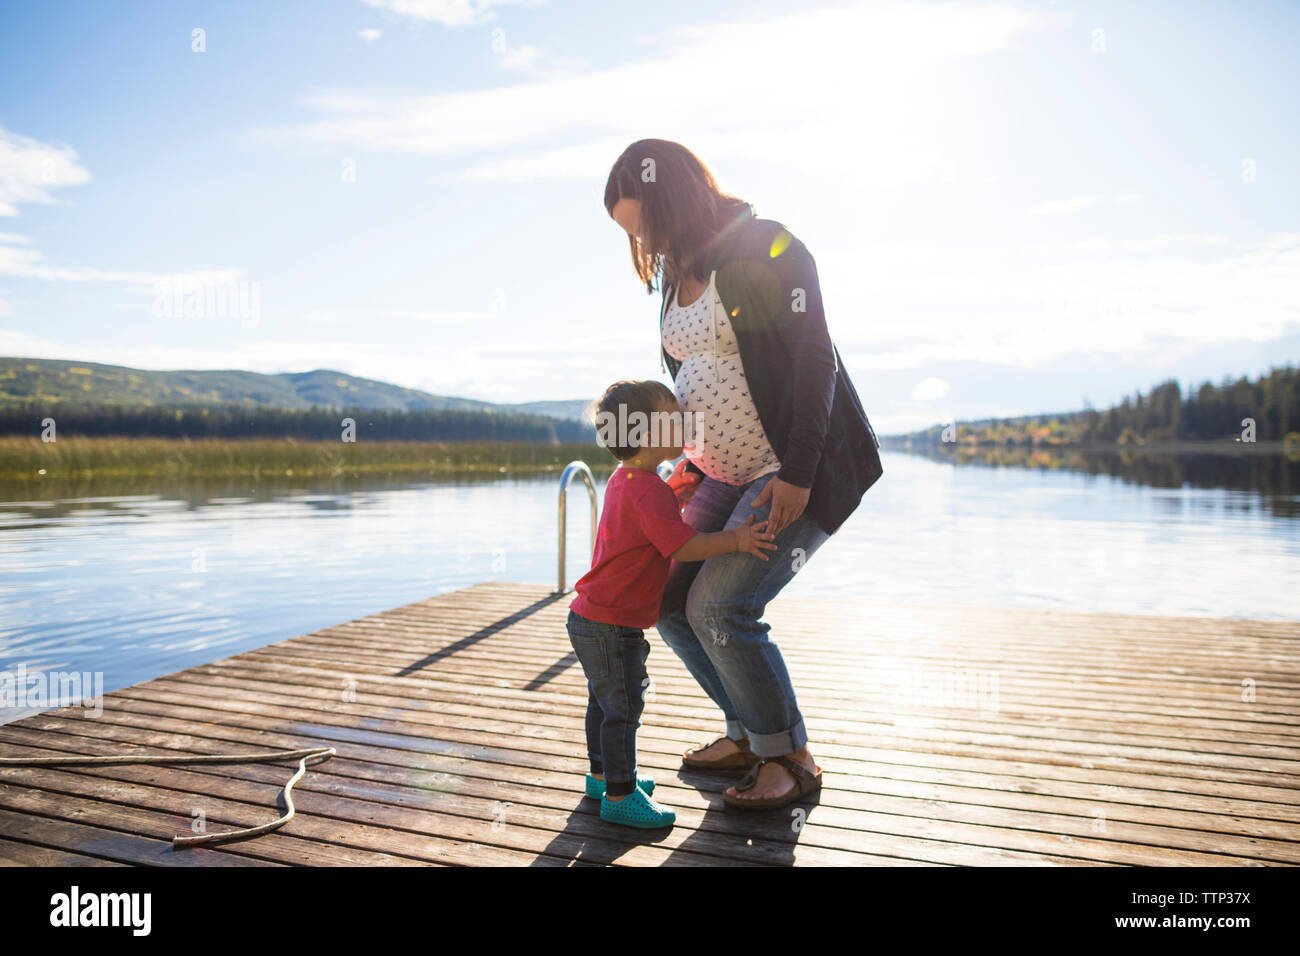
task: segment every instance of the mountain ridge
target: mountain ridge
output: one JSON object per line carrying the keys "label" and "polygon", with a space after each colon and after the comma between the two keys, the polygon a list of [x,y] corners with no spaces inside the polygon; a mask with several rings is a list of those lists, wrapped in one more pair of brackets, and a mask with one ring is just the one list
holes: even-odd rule
{"label": "mountain ridge", "polygon": [[43,401],[101,405],[219,405],[241,404],[303,410],[314,406],[355,407],[378,411],[452,410],[536,414],[567,420],[580,420],[588,400],[580,399],[501,403],[436,394],[328,369],[318,369],[302,372],[260,373],[237,369],[199,369],[151,370],[77,360],[0,357],[0,404]]}

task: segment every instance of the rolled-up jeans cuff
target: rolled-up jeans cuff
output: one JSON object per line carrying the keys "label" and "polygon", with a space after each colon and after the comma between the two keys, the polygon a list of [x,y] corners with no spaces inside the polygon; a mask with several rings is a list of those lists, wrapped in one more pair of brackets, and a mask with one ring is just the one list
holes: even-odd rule
{"label": "rolled-up jeans cuff", "polygon": [[775,757],[792,753],[805,745],[808,739],[804,723],[801,718],[798,723],[786,731],[773,734],[758,734],[749,731],[750,750],[759,757]]}
{"label": "rolled-up jeans cuff", "polygon": [[726,736],[736,741],[743,740],[748,736],[743,725],[739,720],[734,720],[726,719]]}

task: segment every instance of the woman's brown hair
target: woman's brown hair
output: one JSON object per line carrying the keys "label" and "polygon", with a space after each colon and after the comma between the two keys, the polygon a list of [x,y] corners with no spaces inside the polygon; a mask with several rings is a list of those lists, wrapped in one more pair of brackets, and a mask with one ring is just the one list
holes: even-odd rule
{"label": "woman's brown hair", "polygon": [[641,236],[629,236],[631,255],[636,275],[653,291],[656,277],[675,283],[689,273],[704,281],[703,252],[710,242],[750,204],[721,190],[706,165],[687,148],[675,142],[658,139],[642,139],[628,146],[615,162],[607,180],[604,199],[606,211],[612,216],[615,204],[622,198],[636,199],[641,205]]}

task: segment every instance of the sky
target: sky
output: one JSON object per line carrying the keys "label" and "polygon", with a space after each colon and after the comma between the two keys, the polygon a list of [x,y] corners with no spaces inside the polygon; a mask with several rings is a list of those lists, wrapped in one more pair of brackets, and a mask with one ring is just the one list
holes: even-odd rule
{"label": "sky", "polygon": [[[622,148],[641,137],[671,138],[692,148],[727,190],[788,227],[815,256],[830,332],[877,432],[892,433],[942,422],[1100,406],[1171,377],[1188,384],[1259,372],[1300,359],[1300,56],[1300,4],[1284,2],[891,2],[416,0],[280,0],[265,2],[0,2],[0,355],[69,359],[154,369],[237,368],[274,372],[329,368],[442,394],[505,402],[595,397],[615,379],[658,377],[658,302],[633,275],[625,235],[603,210],[604,179]],[[235,290],[228,302],[193,291]]]}

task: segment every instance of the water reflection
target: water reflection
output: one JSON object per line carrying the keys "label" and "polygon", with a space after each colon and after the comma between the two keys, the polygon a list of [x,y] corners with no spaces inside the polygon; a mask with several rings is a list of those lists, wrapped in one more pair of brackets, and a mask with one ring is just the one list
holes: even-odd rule
{"label": "water reflection", "polygon": [[[13,497],[0,503],[0,672],[24,665],[30,670],[69,669],[103,672],[108,690],[486,580],[518,580],[554,584],[556,574],[555,477],[418,482],[405,478],[369,475],[351,479],[180,482],[143,495],[141,481],[129,482],[114,495],[112,482],[98,482],[47,498]],[[590,553],[586,509],[571,509],[566,576],[570,583],[585,572]],[[0,721],[18,717],[0,708]]]}
{"label": "water reflection", "polygon": [[[477,474],[433,482],[377,474],[354,478],[98,482],[66,487],[0,489],[0,673],[18,667],[103,672],[106,691],[482,581],[556,582],[556,475],[490,479]],[[784,593],[791,597],[1277,619],[1300,619],[1300,536],[1294,467],[1275,461],[1166,460],[1139,453],[1076,463],[1072,458],[1018,461],[1003,456],[981,463],[887,453],[884,476],[855,513],[795,577]],[[570,508],[566,580],[571,584],[587,569],[589,540],[585,504]],[[860,638],[873,639],[868,615]],[[21,714],[0,709],[0,722]]]}
{"label": "water reflection", "polygon": [[[350,509],[364,504],[367,499],[356,497],[368,493],[402,490],[431,484],[468,486],[501,484],[512,477],[474,470],[441,474],[435,483],[407,474],[368,473],[356,476],[296,478],[279,474],[262,477],[159,478],[145,475],[122,478],[0,482],[0,521],[11,522],[23,517],[46,518],[78,513],[84,516],[95,512],[129,514],[134,507],[139,517],[161,508],[191,510],[207,506],[248,504],[287,501],[322,510]],[[558,481],[559,469],[550,474],[523,477],[519,481]],[[598,479],[605,480],[612,469],[592,469]]]}
{"label": "water reflection", "polygon": [[1135,484],[1159,488],[1177,488],[1228,489],[1255,493],[1278,515],[1290,518],[1300,517],[1300,457],[1272,451],[1243,451],[1233,454],[1199,452],[1178,454],[1140,449],[1090,450],[1005,447],[941,446],[932,450],[914,450],[910,453],[938,461],[957,464],[1073,472],[1096,476],[1112,476]]}

